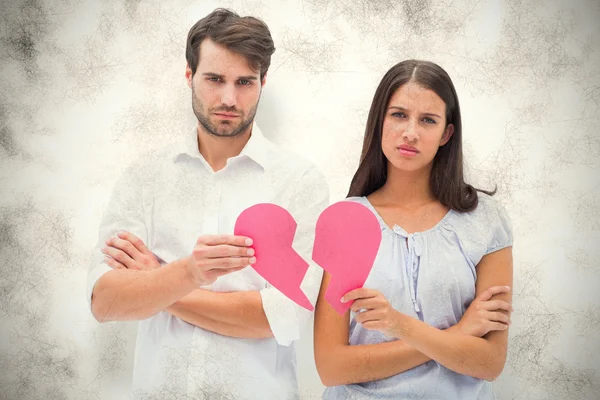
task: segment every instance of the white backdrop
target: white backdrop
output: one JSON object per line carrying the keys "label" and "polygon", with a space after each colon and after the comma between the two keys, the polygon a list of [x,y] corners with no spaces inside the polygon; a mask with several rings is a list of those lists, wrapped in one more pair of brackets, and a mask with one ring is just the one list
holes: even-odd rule
{"label": "white backdrop", "polygon": [[[465,153],[470,181],[489,189],[498,184],[498,198],[508,207],[516,231],[515,258],[514,311],[507,368],[494,386],[499,399],[600,399],[599,335],[600,321],[600,176],[600,5],[599,1],[489,0],[402,0],[175,1],[2,0],[0,7],[0,399],[126,399],[131,376],[135,323],[97,325],[87,310],[84,291],[88,258],[113,184],[130,159],[186,133],[194,121],[184,77],[186,35],[190,25],[219,5],[262,18],[269,25],[277,47],[256,118],[266,137],[315,161],[329,180],[333,201],[343,199],[358,161],[366,116],[377,84],[389,67],[406,58],[428,59],[442,65],[453,78],[460,98],[464,123]],[[323,388],[314,369],[310,329],[298,346],[300,383],[304,400],[318,399]]]}

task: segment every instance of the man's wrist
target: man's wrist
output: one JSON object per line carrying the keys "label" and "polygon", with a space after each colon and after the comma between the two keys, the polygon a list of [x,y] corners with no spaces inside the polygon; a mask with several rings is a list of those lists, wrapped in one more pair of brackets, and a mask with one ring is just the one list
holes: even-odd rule
{"label": "man's wrist", "polygon": [[[203,284],[197,280],[192,271],[191,264],[191,255],[177,260],[165,266],[177,271],[178,279],[182,285],[190,288],[190,291],[196,289]],[[158,272],[164,269],[164,267],[151,271],[154,272]]]}

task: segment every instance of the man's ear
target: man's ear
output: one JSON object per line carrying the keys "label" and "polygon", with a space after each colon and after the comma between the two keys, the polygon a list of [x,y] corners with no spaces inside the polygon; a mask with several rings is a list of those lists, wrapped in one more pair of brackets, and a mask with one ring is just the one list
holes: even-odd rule
{"label": "man's ear", "polygon": [[448,143],[454,132],[454,126],[453,124],[449,124],[445,129],[441,139],[440,146],[443,146]]}
{"label": "man's ear", "polygon": [[264,74],[262,79],[261,80],[261,86],[263,86],[264,87],[266,83],[267,72],[264,73],[266,74]]}
{"label": "man's ear", "polygon": [[186,63],[185,76],[188,87],[192,88],[192,79],[193,77],[191,68],[188,66],[190,65]]}

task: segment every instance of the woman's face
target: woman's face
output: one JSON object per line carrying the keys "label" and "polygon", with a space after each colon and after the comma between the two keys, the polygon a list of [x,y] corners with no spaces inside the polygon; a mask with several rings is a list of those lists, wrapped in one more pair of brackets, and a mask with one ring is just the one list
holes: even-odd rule
{"label": "woman's face", "polygon": [[402,171],[417,171],[425,168],[429,168],[440,146],[446,144],[454,131],[453,125],[446,126],[446,103],[433,91],[425,88],[413,82],[408,82],[396,90],[390,99],[383,124],[382,133],[382,149],[390,165]]}

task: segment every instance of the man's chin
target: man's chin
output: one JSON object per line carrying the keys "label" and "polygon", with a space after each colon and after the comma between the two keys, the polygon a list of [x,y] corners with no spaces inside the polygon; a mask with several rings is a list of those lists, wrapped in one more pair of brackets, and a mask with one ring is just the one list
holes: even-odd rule
{"label": "man's chin", "polygon": [[199,123],[203,126],[205,132],[217,137],[235,137],[239,136],[245,132],[250,125],[251,121],[249,124],[245,121],[221,120],[215,120],[211,118],[207,120],[198,119]]}
{"label": "man's chin", "polygon": [[223,129],[223,128],[219,129],[215,129],[213,132],[216,136],[223,137],[234,137],[239,136],[242,132],[241,132],[237,127],[232,129],[232,128]]}

